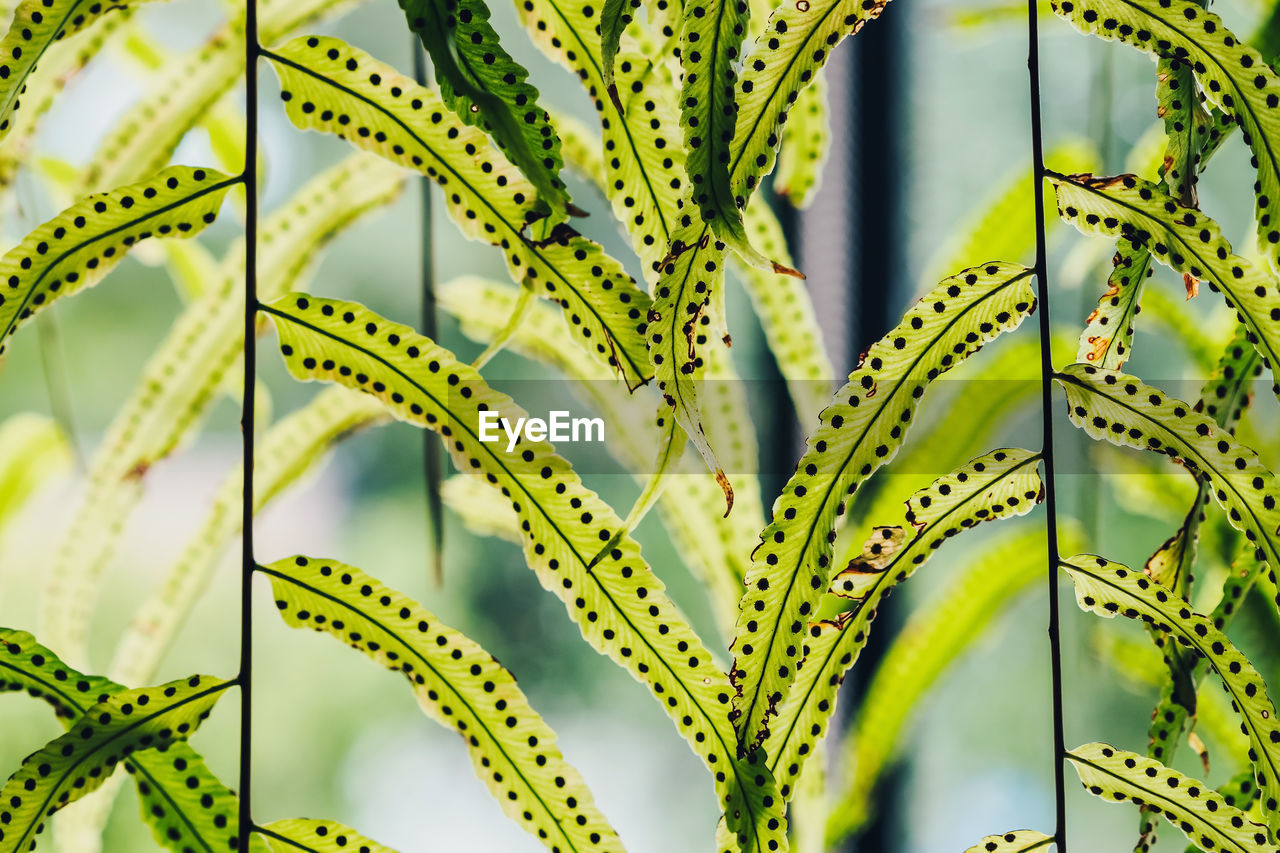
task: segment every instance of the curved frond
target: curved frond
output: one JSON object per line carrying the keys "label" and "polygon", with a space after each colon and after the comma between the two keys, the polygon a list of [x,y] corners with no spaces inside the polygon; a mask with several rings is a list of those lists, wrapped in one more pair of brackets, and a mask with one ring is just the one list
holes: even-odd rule
{"label": "curved frond", "polygon": [[273,853],[292,853],[299,850],[311,853],[349,853],[354,850],[363,853],[398,853],[393,849],[377,843],[348,827],[330,820],[302,819],[287,819],[273,822],[264,826],[255,828],[255,833],[266,838]]}
{"label": "curved frond", "polygon": [[784,125],[774,186],[777,192],[798,208],[806,208],[812,200],[811,195],[820,184],[823,166],[827,157],[830,144],[829,107],[825,78],[819,75],[808,88],[802,89],[794,105],[789,111],[789,123]]}
{"label": "curved frond", "polygon": [[1087,555],[1080,555],[1064,561],[1062,565],[1075,583],[1078,602],[1082,608],[1110,618],[1119,613],[1129,618],[1138,619],[1171,636],[1180,645],[1202,654],[1218,674],[1241,715],[1250,744],[1258,783],[1267,793],[1266,808],[1273,813],[1280,794],[1280,746],[1280,725],[1275,718],[1275,707],[1258,672],[1209,618],[1191,611],[1189,606],[1146,578],[1141,572],[1135,572],[1120,564]]}
{"label": "curved frond", "polygon": [[19,414],[0,422],[0,501],[0,532],[16,512],[21,508],[37,489],[47,481],[69,470],[72,462],[72,451],[68,439],[56,422],[49,418],[34,414]]}
{"label": "curved frond", "polygon": [[[123,760],[126,772],[134,779],[142,805],[142,818],[150,825],[157,842],[178,853],[189,849],[218,850],[237,837],[238,804],[235,795],[212,774],[202,759],[186,742],[176,741],[133,754]],[[0,628],[0,691],[24,691],[49,703],[67,728],[93,707],[126,690],[124,686],[97,676],[85,675],[66,665],[58,656],[27,633]],[[104,784],[111,789],[124,779],[115,775]],[[260,841],[251,845],[252,853],[263,851]],[[68,828],[59,826],[60,837]]]}
{"label": "curved frond", "polygon": [[987,836],[981,842],[967,849],[964,853],[1029,853],[1033,851],[1047,851],[1053,848],[1054,839],[1037,831],[1031,830],[1018,830],[996,835]]}
{"label": "curved frond", "polygon": [[174,166],[142,182],[83,199],[32,232],[0,261],[0,353],[15,330],[44,306],[59,298],[98,283],[137,241],[151,237],[191,237],[213,222],[229,188],[240,180],[209,170]]}
{"label": "curved frond", "polygon": [[833,50],[845,37],[855,34],[869,21],[880,16],[889,0],[807,0],[803,3],[780,3],[770,18],[765,31],[750,48],[744,61],[742,78],[737,88],[741,92],[729,166],[732,193],[738,208],[745,208],[752,193],[773,169],[783,127],[793,103],[819,72]]}
{"label": "curved frond", "polygon": [[1244,533],[1256,550],[1256,557],[1273,567],[1280,566],[1280,511],[1276,505],[1280,489],[1273,474],[1264,467],[1254,451],[1242,445],[1209,418],[1193,410],[1191,406],[1125,374],[1084,365],[1072,365],[1054,376],[1066,391],[1071,421],[1092,437],[1119,445],[1164,453],[1207,480],[1217,502],[1223,507],[1232,526]]}
{"label": "curved frond", "polygon": [[553,850],[622,850],[615,832],[595,807],[593,799],[579,773],[564,759],[556,745],[556,735],[529,704],[512,675],[478,644],[446,625],[419,604],[354,567],[326,559],[301,557],[280,560],[259,569],[269,576],[281,616],[290,627],[315,629],[353,646],[386,668],[404,674],[424,711],[443,726],[456,731],[466,744],[477,774],[510,818]]}
{"label": "curved frond", "polygon": [[1163,183],[1171,195],[1188,207],[1198,207],[1196,183],[1201,167],[1201,152],[1215,144],[1219,123],[1200,101],[1192,66],[1181,59],[1161,57],[1157,62],[1157,113],[1164,122],[1166,146],[1160,171]]}
{"label": "curved frond", "polygon": [[121,7],[113,3],[87,3],[82,0],[24,0],[16,6],[8,31],[0,44],[0,138],[7,134],[11,127],[28,79],[41,59],[57,42],[89,27],[104,15]]}
{"label": "curved frond", "polygon": [[509,454],[500,443],[481,440],[481,412],[486,412],[493,436],[500,432],[498,418],[514,423],[527,416],[510,398],[493,391],[473,369],[433,342],[358,305],[298,294],[262,307],[275,322],[287,367],[297,379],[332,381],[376,396],[397,418],[441,433],[459,470],[481,477],[508,496],[522,523],[524,556],[543,586],[559,596],[585,638],[595,649],[611,657],[651,690],[716,777],[719,797],[743,841],[765,850],[769,841],[785,840],[785,822],[775,818],[764,804],[771,780],[757,770],[749,772],[734,760],[734,738],[726,716],[733,688],[641,556],[638,542],[625,534],[597,563],[592,561],[623,523],[608,505],[584,486],[567,462],[544,441],[524,440]]}
{"label": "curved frond", "polygon": [[1100,743],[1091,743],[1069,751],[1066,756],[1074,766],[1086,790],[1109,802],[1124,801],[1155,805],[1194,843],[1203,848],[1241,853],[1260,850],[1271,851],[1276,848],[1269,841],[1266,828],[1247,819],[1243,812],[1227,804],[1219,794],[1201,783],[1148,758]]}
{"label": "curved frond", "polygon": [[0,851],[11,853],[33,849],[49,815],[101,786],[120,761],[134,753],[185,739],[207,716],[224,691],[234,684],[207,676],[194,676],[157,687],[122,691],[90,707],[66,733],[26,758],[0,791]]}
{"label": "curved frond", "polygon": [[961,573],[914,611],[894,639],[865,688],[849,735],[838,749],[844,766],[852,768],[846,786],[833,796],[831,835],[842,838],[860,828],[875,809],[874,787],[899,750],[902,734],[924,697],[955,660],[969,651],[992,620],[1003,614],[1008,603],[1024,593],[1032,582],[1043,578],[1046,549],[1044,530],[1015,529],[985,545],[956,570]]}
{"label": "curved frond", "polygon": [[331,37],[298,38],[267,54],[280,74],[287,114],[298,127],[332,133],[403,166],[428,174],[444,187],[447,210],[468,237],[500,246],[515,281],[529,280],[541,294],[561,304],[579,332],[578,345],[619,369],[629,388],[643,383],[650,375],[644,340],[640,330],[649,302],[622,267],[600,247],[561,223],[547,240],[534,240],[522,233],[534,214],[535,190],[491,145],[482,132],[465,126],[446,109],[439,96],[367,54]]}
{"label": "curved frond", "polygon": [[873,345],[821,415],[819,427],[811,433],[805,453],[774,508],[774,521],[764,530],[748,576],[736,633],[733,681],[739,691],[734,707],[735,725],[744,751],[767,735],[766,723],[795,677],[805,624],[830,580],[833,531],[851,493],[898,452],[920,399],[931,381],[1004,332],[1016,328],[1035,306],[1030,269],[1008,263],[994,263],[950,277],[908,310],[899,326]]}
{"label": "curved frond", "polygon": [[536,188],[541,208],[556,221],[563,219],[566,212],[573,209],[559,173],[563,165],[558,138],[546,111],[538,104],[539,92],[528,80],[528,71],[505,52],[497,32],[489,22],[490,10],[483,0],[399,0],[410,28],[419,38],[430,55],[441,98],[450,111],[465,124],[485,130],[500,149]]}
{"label": "curved frond", "polygon": [[[87,647],[87,626],[98,581],[126,520],[141,496],[141,482],[149,468],[169,456],[195,433],[236,366],[242,346],[243,304],[239,283],[244,269],[244,241],[234,244],[221,266],[221,275],[204,296],[189,304],[147,364],[136,388],[117,412],[89,466],[87,491],[50,570],[42,610],[42,634],[75,663],[82,663]],[[395,198],[404,180],[399,170],[375,157],[361,154],[347,159],[314,177],[288,203],[261,221],[258,243],[259,298],[270,299],[293,289],[330,239],[364,215]]]}
{"label": "curved frond", "polygon": [[1083,232],[1126,238],[1135,249],[1150,249],[1153,258],[1182,274],[1189,283],[1200,279],[1223,296],[1252,334],[1254,343],[1275,372],[1280,369],[1280,314],[1272,316],[1277,291],[1270,275],[1246,259],[1232,253],[1217,224],[1198,210],[1182,207],[1157,186],[1127,174],[1116,178],[1050,176],[1057,193],[1059,214]]}
{"label": "curved frond", "polygon": [[1154,57],[1175,55],[1191,66],[1207,100],[1236,121],[1253,153],[1258,179],[1255,189],[1259,249],[1275,264],[1280,256],[1280,226],[1271,207],[1280,196],[1280,148],[1273,143],[1280,135],[1280,79],[1257,50],[1238,40],[1217,15],[1188,0],[1053,0],[1054,11],[1084,32],[1126,43]]}

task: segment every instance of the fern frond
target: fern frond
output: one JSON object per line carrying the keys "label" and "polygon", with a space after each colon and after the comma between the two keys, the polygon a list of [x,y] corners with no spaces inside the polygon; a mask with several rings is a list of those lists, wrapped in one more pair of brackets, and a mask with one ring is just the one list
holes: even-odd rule
{"label": "fern frond", "polygon": [[69,440],[55,421],[44,416],[33,414],[18,414],[0,422],[0,448],[4,449],[0,457],[0,532],[37,489],[48,481],[70,470],[73,455]]}
{"label": "fern frond", "polygon": [[825,78],[818,76],[810,86],[802,90],[789,112],[790,122],[784,125],[775,180],[775,190],[797,208],[806,208],[812,200],[812,194],[821,182],[822,170],[830,146],[829,107]]}
{"label": "fern frond", "polygon": [[421,605],[356,568],[321,558],[285,558],[259,569],[270,577],[278,608],[286,624],[330,634],[407,679],[424,712],[465,740],[477,775],[510,818],[553,850],[622,850],[615,832],[595,807],[592,797],[579,773],[560,754],[554,733],[531,707],[511,674],[475,642],[445,624]]}
{"label": "fern frond", "polygon": [[1054,844],[1054,839],[1037,831],[1031,830],[1018,830],[996,835],[987,836],[979,843],[966,849],[965,853],[1031,853],[1031,851],[1048,851]]}
{"label": "fern frond", "polygon": [[285,819],[255,828],[256,835],[265,837],[273,853],[294,853],[299,850],[309,853],[347,853],[354,850],[363,853],[398,853],[394,849],[377,843],[348,827],[329,820],[301,819]]}
{"label": "fern frond", "polygon": [[629,387],[636,387],[650,376],[644,340],[639,330],[650,302],[615,259],[562,223],[547,240],[535,240],[522,233],[534,214],[535,190],[489,143],[482,132],[465,126],[446,109],[439,96],[367,54],[334,38],[313,36],[296,39],[267,54],[280,74],[287,113],[296,126],[332,133],[399,164],[426,173],[444,187],[447,211],[468,237],[500,246],[515,281],[528,280],[541,294],[561,304],[579,332],[578,345],[617,368]]}
{"label": "fern frond", "polygon": [[0,353],[13,333],[34,314],[57,299],[98,283],[138,241],[151,237],[191,237],[213,222],[229,187],[241,180],[204,169],[174,166],[142,182],[83,199],[33,231],[0,260]]}
{"label": "fern frond", "polygon": [[1109,802],[1124,801],[1154,804],[1194,843],[1203,848],[1241,853],[1246,851],[1273,850],[1265,827],[1248,820],[1243,812],[1227,804],[1219,794],[1201,783],[1148,758],[1101,743],[1090,743],[1069,751],[1066,756],[1075,768],[1085,789]]}
{"label": "fern frond", "polygon": [[766,771],[747,768],[735,761],[734,738],[726,716],[733,689],[641,556],[638,543],[626,534],[596,562],[601,547],[612,540],[622,522],[608,505],[584,486],[567,462],[545,442],[524,440],[511,454],[495,443],[480,440],[481,412],[490,412],[512,423],[526,415],[510,398],[491,390],[475,371],[433,342],[358,305],[298,294],[262,307],[275,322],[286,364],[297,379],[332,381],[376,396],[397,418],[441,433],[459,470],[481,476],[510,499],[521,521],[525,558],[543,586],[558,595],[588,642],[648,686],[716,777],[717,793],[743,844],[764,852],[770,843],[785,844],[785,826]]}
{"label": "fern frond", "polygon": [[908,311],[899,326],[873,345],[820,418],[820,426],[810,435],[805,453],[774,508],[774,521],[764,530],[748,576],[736,633],[733,679],[739,693],[734,706],[735,724],[744,753],[767,734],[766,722],[794,679],[805,624],[830,580],[833,537],[838,516],[843,515],[849,495],[899,450],[920,399],[931,381],[1004,332],[1016,328],[1036,306],[1030,282],[1031,271],[1013,264],[994,263],[950,277]]}

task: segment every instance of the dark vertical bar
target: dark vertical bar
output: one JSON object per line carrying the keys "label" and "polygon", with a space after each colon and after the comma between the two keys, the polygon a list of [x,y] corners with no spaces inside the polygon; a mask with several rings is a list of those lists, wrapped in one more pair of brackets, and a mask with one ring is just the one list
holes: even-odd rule
{"label": "dark vertical bar", "polygon": [[[444,538],[441,487],[443,473],[440,446],[432,432],[426,429],[423,433],[423,451],[426,500],[430,530],[431,574],[437,586],[443,585],[443,556]],[[421,333],[434,341],[438,340],[437,308],[435,291],[431,183],[429,178],[419,178],[420,203],[420,269]],[[427,71],[424,50],[415,36],[412,41],[414,77],[420,85],[427,86]]]}
{"label": "dark vertical bar", "polygon": [[[849,88],[854,144],[846,149],[850,185],[847,200],[853,245],[853,263],[848,272],[848,319],[847,360],[852,366],[867,348],[886,333],[896,319],[895,308],[905,287],[905,244],[903,204],[907,144],[902,104],[906,99],[905,60],[908,6],[891,4],[880,18],[849,41],[852,48]],[[874,815],[859,834],[854,849],[861,851],[885,851],[899,848],[903,774],[899,769],[889,769],[880,781]],[[886,630],[865,648],[858,666],[851,671],[852,690],[859,698],[883,658],[888,638],[902,626],[900,600],[883,604],[876,622]]]}
{"label": "dark vertical bar", "polygon": [[256,0],[248,0],[246,8],[245,45],[246,112],[245,162],[243,176],[246,195],[245,233],[246,245],[244,294],[245,298],[243,359],[244,373],[241,426],[243,443],[242,548],[239,685],[241,694],[239,774],[238,849],[247,852],[253,824],[251,814],[252,748],[252,581],[256,566],[253,541],[256,360],[258,188],[258,28]]}
{"label": "dark vertical bar", "polygon": [[1048,550],[1049,637],[1050,643],[1054,741],[1053,763],[1055,783],[1055,837],[1058,853],[1066,853],[1065,786],[1063,760],[1066,752],[1064,733],[1058,588],[1059,554],[1057,531],[1057,508],[1054,452],[1050,301],[1047,273],[1047,255],[1043,198],[1044,168],[1041,114],[1038,39],[1038,12],[1036,0],[1028,0],[1028,58],[1032,147],[1036,225],[1036,253],[1035,272],[1037,280],[1041,367],[1042,451],[1045,473]]}

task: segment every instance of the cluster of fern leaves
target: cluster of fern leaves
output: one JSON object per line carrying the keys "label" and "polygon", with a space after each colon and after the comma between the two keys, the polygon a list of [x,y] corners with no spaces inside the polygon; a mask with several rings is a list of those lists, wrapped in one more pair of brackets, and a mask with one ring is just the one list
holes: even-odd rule
{"label": "cluster of fern leaves", "polygon": [[[1031,391],[982,395],[983,379],[1011,379],[1051,341],[1019,333],[996,354],[963,366],[972,390],[957,414],[907,440],[935,381],[1023,323],[1048,293],[1042,270],[1020,264],[1036,234],[1003,225],[1029,183],[1020,178],[945,273],[837,384],[807,294],[761,185],[802,206],[816,189],[828,139],[822,70],[833,49],[886,11],[887,0],[630,0],[520,0],[515,10],[539,49],[579,78],[599,116],[599,131],[547,111],[527,71],[504,48],[483,0],[401,0],[407,25],[431,57],[436,86],[425,85],[350,43],[305,32],[355,0],[250,0],[200,49],[174,56],[129,23],[131,8],[85,0],[20,0],[0,48],[0,182],[38,163],[32,145],[40,120],[68,80],[112,40],[155,71],[155,87],[117,124],[84,170],[39,165],[53,189],[74,201],[0,258],[0,346],[49,304],[99,282],[143,240],[154,240],[188,303],[90,461],[82,497],[46,577],[39,636],[0,628],[0,688],[44,698],[67,731],[29,756],[0,790],[0,852],[33,850],[52,815],[98,789],[106,789],[60,818],[58,839],[92,850],[116,790],[131,776],[157,843],[170,850],[388,850],[332,820],[294,819],[259,826],[186,741],[229,689],[248,687],[249,670],[225,680],[202,674],[146,688],[240,523],[246,471],[231,472],[204,525],[133,616],[104,675],[89,674],[88,629],[102,579],[150,467],[193,439],[220,394],[240,398],[246,310],[297,380],[327,384],[304,408],[264,426],[250,474],[254,512],[290,486],[355,429],[395,420],[437,433],[458,471],[442,488],[445,501],[474,528],[511,539],[590,645],[641,682],[705,766],[721,810],[716,846],[724,851],[824,850],[863,828],[912,708],[972,638],[1036,578],[1069,576],[1082,609],[1144,621],[1163,663],[1147,671],[1163,685],[1144,755],[1096,742],[1063,754],[1094,795],[1140,804],[1139,847],[1152,844],[1158,812],[1203,850],[1279,850],[1280,722],[1264,681],[1224,631],[1254,589],[1273,595],[1280,552],[1280,484],[1238,433],[1255,378],[1279,365],[1280,78],[1263,55],[1190,0],[1058,0],[1053,11],[1078,29],[1152,54],[1164,143],[1158,159],[1115,178],[1088,175],[1090,156],[1070,146],[1049,155],[1062,172],[1043,171],[1064,221],[1116,244],[1114,271],[1073,358],[1060,352],[1037,378],[1061,387],[1073,423],[1094,439],[1172,457],[1194,481],[1176,531],[1139,571],[1091,554],[1044,561],[1046,523],[1068,544],[1082,537],[1065,519],[1017,522],[1044,501],[1046,448],[990,447],[1015,411],[1040,404]],[[283,622],[330,635],[404,677],[426,714],[457,734],[501,811],[553,851],[622,850],[622,842],[512,675],[480,646],[364,570],[310,553],[246,567],[269,580]],[[430,177],[461,236],[499,251],[514,283],[465,278],[442,286],[438,304],[488,350],[473,365],[411,328],[356,304],[302,291],[315,258],[336,233],[394,198],[409,175]],[[479,439],[481,413],[524,418],[520,403],[486,383],[483,363],[503,346],[561,372],[610,426],[609,451],[643,486],[625,517],[594,493],[549,442],[524,439],[512,450]],[[218,259],[193,238],[233,205],[258,210],[252,143],[233,97],[247,57],[275,71],[289,120],[359,149],[305,186]],[[1227,340],[1198,342],[1218,360],[1198,400],[1183,401],[1124,372],[1146,281],[1157,263],[1222,296],[1239,320]],[[806,447],[768,513],[757,476],[752,418],[727,349],[726,275],[743,281],[806,432]],[[825,742],[842,680],[861,654],[880,604],[955,535],[986,522],[1005,521],[943,593],[915,612],[876,670],[833,763],[839,783],[826,792]],[[1256,168],[1257,252],[1238,255],[1197,205],[1196,178],[1238,127]],[[0,524],[66,457],[52,424],[25,414],[0,425]],[[1210,669],[1223,684],[1244,738],[1223,739],[1238,773],[1217,789],[1169,768],[1174,753],[1215,700],[1199,687]],[[722,635],[713,642],[694,631],[631,533],[651,507],[704,587]],[[642,278],[577,229],[566,168],[598,187],[639,260]],[[169,164],[180,141],[197,127],[208,132],[219,167]],[[1024,829],[982,840],[973,850],[1035,850],[1066,841]],[[892,462],[915,479],[903,514],[897,488],[862,489]],[[686,451],[706,471],[664,488]],[[1198,558],[1222,590],[1192,586]],[[1215,554],[1197,555],[1203,528]]]}

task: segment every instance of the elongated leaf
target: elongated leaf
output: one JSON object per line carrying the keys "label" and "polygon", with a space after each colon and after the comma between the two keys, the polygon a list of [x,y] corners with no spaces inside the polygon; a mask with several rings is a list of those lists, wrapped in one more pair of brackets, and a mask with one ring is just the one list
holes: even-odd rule
{"label": "elongated leaf", "polygon": [[[949,537],[984,520],[993,520],[1027,513],[1041,498],[1042,486],[1037,470],[1039,457],[1022,450],[999,450],[978,458],[917,493],[907,502],[906,519],[913,531],[909,542],[901,528],[876,527],[866,541],[865,552],[870,562],[858,562],[843,573],[849,578],[861,568],[871,580],[859,588],[862,598],[858,605],[835,620],[815,620],[808,625],[804,655],[795,685],[781,705],[776,723],[763,743],[784,796],[790,795],[818,738],[831,720],[839,687],[848,669],[854,665],[865,643],[880,602],[926,561]],[[849,816],[838,810],[832,812],[832,830]],[[845,594],[843,582],[838,578],[831,592]],[[843,832],[827,833],[833,843]]]}
{"label": "elongated leaf", "polygon": [[1135,249],[1149,248],[1156,260],[1192,279],[1205,281],[1216,293],[1220,291],[1254,337],[1254,344],[1275,370],[1280,370],[1280,314],[1274,307],[1276,289],[1268,274],[1244,258],[1233,254],[1216,223],[1200,212],[1179,205],[1155,185],[1126,174],[1116,178],[1050,176],[1057,193],[1060,214],[1083,232],[1126,238]]}
{"label": "elongated leaf", "polygon": [[70,469],[73,455],[67,437],[52,419],[34,414],[19,414],[0,422],[0,500],[0,531],[40,486]]}
{"label": "elongated leaf", "polygon": [[729,167],[732,193],[738,208],[745,208],[751,194],[774,168],[783,125],[789,111],[802,90],[811,83],[829,57],[831,51],[847,36],[855,34],[869,21],[880,16],[889,0],[806,0],[801,3],[780,3],[770,18],[766,29],[748,52],[739,89],[741,93]]}
{"label": "elongated leaf", "polygon": [[443,623],[419,604],[354,567],[326,559],[299,557],[281,560],[260,569],[269,576],[282,618],[292,627],[313,628],[354,646],[382,665],[405,675],[425,712],[443,726],[455,730],[467,744],[477,774],[509,817],[553,850],[621,850],[616,834],[596,808],[581,775],[559,754],[554,733],[535,712],[509,672],[478,644]]}
{"label": "elongated leaf", "polygon": [[1164,453],[1207,480],[1219,505],[1223,507],[1232,526],[1244,533],[1256,550],[1256,558],[1272,567],[1280,566],[1280,544],[1275,533],[1280,525],[1280,511],[1275,507],[1280,490],[1273,474],[1262,465],[1254,451],[1238,443],[1212,420],[1192,410],[1191,406],[1124,374],[1083,365],[1073,365],[1054,375],[1066,392],[1071,420],[1094,438],[1120,445]]}
{"label": "elongated leaf", "polygon": [[42,56],[58,41],[75,34],[91,25],[103,15],[120,7],[107,3],[86,3],[82,0],[24,0],[16,8],[8,31],[0,45],[0,139],[7,133],[12,125],[13,114],[20,106],[19,98]]}
{"label": "elongated leaf", "polygon": [[[242,528],[242,473],[237,466],[220,487],[209,515],[195,532],[177,561],[141,606],[121,638],[108,673],[124,683],[143,683],[153,678],[160,663],[216,568],[217,558]],[[333,446],[355,432],[386,420],[385,409],[367,397],[334,387],[318,394],[310,403],[275,424],[263,438],[255,453],[254,504],[255,514],[326,459]]]}
{"label": "elongated leaf", "polygon": [[1161,173],[1162,180],[1171,195],[1188,207],[1198,207],[1196,183],[1200,169],[1201,152],[1210,144],[1210,136],[1217,130],[1214,118],[1202,105],[1197,91],[1192,66],[1180,59],[1160,58],[1157,63],[1157,113],[1165,125],[1166,146]]}
{"label": "elongated leaf", "polygon": [[1032,851],[1051,849],[1055,843],[1052,837],[1033,830],[1017,830],[997,835],[987,836],[979,843],[967,849],[965,853],[1028,853]]}
{"label": "elongated leaf", "polygon": [[1013,264],[995,263],[950,277],[908,311],[897,328],[872,346],[822,415],[796,471],[774,506],[774,521],[764,530],[747,579],[736,636],[733,681],[740,692],[735,703],[735,725],[744,751],[767,735],[766,722],[794,679],[805,623],[829,581],[835,524],[852,492],[898,452],[920,399],[929,383],[1003,332],[1017,327],[1036,306],[1028,269]]}
{"label": "elongated leaf", "polygon": [[[72,662],[83,666],[87,648],[87,629],[98,584],[125,521],[142,495],[142,479],[150,468],[177,450],[197,432],[224,384],[233,375],[243,343],[243,298],[240,286],[244,267],[243,242],[232,247],[208,293],[188,306],[149,361],[135,390],[116,414],[89,466],[87,492],[49,572],[42,614],[42,635]],[[347,159],[317,175],[295,197],[260,223],[258,246],[259,297],[270,300],[294,288],[329,240],[370,211],[393,200],[403,183],[401,171],[370,155],[361,154]]]}
{"label": "elongated leaf", "polygon": [[1153,760],[1100,743],[1090,743],[1069,751],[1066,757],[1072,762],[1086,790],[1108,801],[1128,801],[1155,805],[1191,840],[1204,849],[1231,851],[1275,850],[1268,838],[1266,828],[1247,819],[1243,812],[1229,805],[1212,789]]}
{"label": "elongated leaf", "polygon": [[578,345],[617,368],[630,388],[645,382],[649,376],[643,337],[639,331],[649,302],[616,260],[562,223],[545,242],[532,240],[522,233],[532,212],[533,187],[490,146],[482,133],[464,126],[446,110],[439,96],[372,57],[336,39],[311,36],[296,39],[267,54],[280,73],[288,116],[300,127],[333,133],[399,164],[427,173],[445,188],[446,208],[467,236],[501,246],[514,280],[532,282],[541,294],[561,304],[579,334]]}
{"label": "elongated leaf", "polygon": [[[208,770],[202,758],[183,741],[176,741],[135,753],[123,760],[126,771],[135,780],[142,805],[142,818],[151,826],[157,842],[176,853],[197,849],[209,851],[223,849],[237,837],[238,808],[235,795]],[[27,633],[0,628],[0,691],[23,690],[50,703],[65,726],[69,727],[93,706],[127,690],[124,686],[97,676],[87,676],[72,669]],[[79,828],[59,825],[59,838]],[[104,784],[115,788],[122,777],[114,776]],[[255,853],[264,849],[257,840],[250,845]],[[94,825],[99,842],[102,825]]]}
{"label": "elongated leaf", "polygon": [[19,326],[51,301],[99,282],[137,241],[154,236],[190,237],[213,222],[227,190],[240,179],[203,169],[172,167],[143,182],[83,199],[31,233],[0,260],[0,350]]}
{"label": "elongated leaf", "polygon": [[430,55],[443,102],[462,123],[485,130],[505,154],[535,186],[542,206],[557,222],[571,205],[559,173],[563,165],[558,140],[547,114],[538,104],[539,91],[528,81],[528,72],[502,48],[498,34],[489,23],[490,12],[483,0],[399,0],[410,26]]}
{"label": "elongated leaf", "polygon": [[736,66],[748,22],[747,0],[691,0],[685,3],[682,15],[679,53],[683,74],[680,96],[681,118],[693,201],[700,210],[702,220],[712,225],[717,238],[736,247],[746,245],[740,206],[735,203],[730,185],[731,161],[738,107],[735,101]]}
{"label": "elongated leaf", "polygon": [[805,208],[812,200],[812,194],[819,185],[830,142],[827,91],[824,78],[820,76],[807,88],[801,90],[796,102],[789,112],[790,122],[784,126],[775,181],[775,189],[797,208]]}
{"label": "elongated leaf", "polygon": [[393,849],[377,843],[348,827],[330,820],[298,819],[287,819],[273,822],[255,829],[256,834],[267,837],[271,850],[275,853],[292,853],[299,850],[315,853],[348,853],[353,850],[362,853],[397,853]]}
{"label": "elongated leaf", "polygon": [[[826,347],[813,303],[802,279],[738,263],[737,268],[738,277],[749,297],[779,371],[785,379],[801,425],[806,427],[815,422],[818,413],[828,402],[837,374]],[[763,197],[756,197],[747,207],[744,220],[752,244],[769,257],[789,265],[791,261],[780,225]]]}
{"label": "elongated leaf", "polygon": [[458,469],[482,477],[509,498],[521,521],[525,558],[545,588],[555,592],[592,646],[624,667],[653,692],[716,777],[718,794],[743,845],[764,851],[770,843],[785,844],[785,821],[780,818],[780,800],[768,792],[773,782],[762,768],[747,769],[734,760],[734,738],[726,716],[733,689],[643,559],[637,542],[626,535],[588,571],[603,544],[609,542],[622,522],[600,498],[586,488],[568,464],[545,442],[526,439],[510,454],[494,441],[481,441],[481,412],[491,412],[512,423],[527,415],[510,398],[492,391],[474,370],[434,343],[357,305],[298,294],[262,307],[274,320],[287,366],[298,379],[331,381],[375,395],[397,418],[434,430],[449,439],[448,447]]}
{"label": "elongated leaf", "polygon": [[1259,248],[1274,264],[1280,256],[1280,223],[1275,221],[1272,206],[1280,196],[1280,151],[1272,142],[1280,133],[1280,79],[1257,51],[1237,39],[1218,16],[1186,0],[1092,0],[1054,0],[1054,10],[1084,32],[1127,43],[1155,57],[1174,56],[1190,64],[1208,101],[1236,120],[1246,143],[1252,148],[1258,178],[1255,193]]}
{"label": "elongated leaf", "polygon": [[925,604],[914,610],[884,655],[866,687],[851,732],[839,749],[842,764],[853,769],[845,786],[833,795],[832,835],[841,837],[862,827],[875,808],[874,787],[898,751],[902,734],[924,697],[955,660],[969,650],[993,619],[1004,613],[1009,602],[1023,594],[1031,583],[1043,577],[1046,553],[1044,532],[1036,529],[1015,529],[992,541],[955,570],[961,572]]}
{"label": "elongated leaf", "polygon": [[1077,599],[1081,607],[1109,618],[1118,612],[1130,618],[1139,619],[1172,636],[1179,644],[1204,656],[1222,679],[1224,686],[1239,711],[1249,740],[1258,783],[1266,792],[1265,806],[1269,812],[1274,812],[1280,787],[1277,771],[1280,760],[1280,725],[1275,718],[1275,709],[1260,675],[1249,662],[1208,618],[1192,612],[1186,604],[1146,578],[1122,565],[1092,556],[1080,555],[1066,560],[1062,565],[1076,584]]}
{"label": "elongated leaf", "polygon": [[13,852],[32,850],[47,818],[59,809],[101,786],[120,761],[137,752],[184,739],[198,727],[231,683],[206,676],[195,676],[152,688],[123,691],[89,708],[72,726],[70,731],[28,757],[0,791],[0,851]]}

